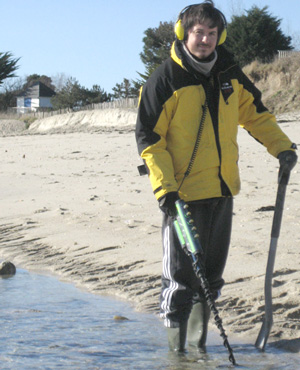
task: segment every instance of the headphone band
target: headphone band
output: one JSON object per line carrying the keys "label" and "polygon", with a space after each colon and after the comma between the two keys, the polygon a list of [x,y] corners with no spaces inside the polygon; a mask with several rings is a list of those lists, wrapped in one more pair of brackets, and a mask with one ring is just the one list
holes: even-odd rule
{"label": "headphone band", "polygon": [[[182,20],[183,16],[187,10],[195,6],[201,5],[207,3],[198,3],[196,4],[192,4],[187,6],[181,10],[178,16],[178,19],[176,20]],[[224,27],[225,28],[227,28],[227,22],[224,14],[218,9],[214,7],[212,8],[215,10],[216,10],[222,19]]]}

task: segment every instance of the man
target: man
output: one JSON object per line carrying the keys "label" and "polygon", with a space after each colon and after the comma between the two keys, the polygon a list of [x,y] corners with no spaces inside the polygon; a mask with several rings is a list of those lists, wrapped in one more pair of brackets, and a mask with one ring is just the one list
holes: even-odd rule
{"label": "man", "polygon": [[167,328],[170,350],[184,351],[187,332],[188,344],[204,351],[210,311],[194,273],[189,259],[180,246],[173,223],[176,214],[175,201],[180,198],[187,202],[199,234],[204,253],[206,276],[215,300],[219,295],[224,282],[222,277],[228,252],[231,231],[233,199],[240,189],[237,136],[238,125],[242,126],[256,139],[265,146],[270,154],[278,158],[283,169],[289,172],[297,162],[296,147],[282,131],[277,124],[274,116],[268,112],[261,101],[261,94],[243,73],[222,45],[226,38],[226,21],[224,15],[209,1],[187,7],[180,13],[175,27],[176,39],[171,50],[171,55],[151,76],[142,89],[141,94],[136,129],[136,138],[139,152],[145,163],[154,194],[163,213],[162,235],[163,239],[163,266],[161,299],[160,303],[161,315]]}

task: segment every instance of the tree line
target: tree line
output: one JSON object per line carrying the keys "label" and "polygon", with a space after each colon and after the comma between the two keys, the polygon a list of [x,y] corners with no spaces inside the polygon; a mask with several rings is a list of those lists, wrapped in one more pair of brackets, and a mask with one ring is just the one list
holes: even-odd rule
{"label": "tree line", "polygon": [[[16,107],[16,97],[23,94],[29,86],[38,81],[53,89],[56,94],[51,100],[54,109],[72,108],[95,103],[107,102],[118,99],[137,97],[139,93],[140,88],[159,65],[169,57],[171,46],[174,41],[174,22],[160,22],[158,27],[145,29],[143,41],[144,45],[140,57],[145,67],[145,72],[138,72],[139,77],[136,81],[125,78],[112,89],[112,93],[108,93],[98,85],[94,85],[91,89],[84,88],[74,77],[57,76],[54,81],[51,77],[34,74],[26,77],[25,81],[21,80],[10,83],[6,81],[15,76],[20,58],[15,58],[10,52],[0,52],[0,86],[4,90],[0,94],[0,110],[4,111],[11,107]],[[260,8],[254,5],[250,10],[246,10],[244,14],[239,16],[233,15],[228,25],[227,31],[228,35],[225,46],[229,51],[233,53],[237,62],[242,67],[256,60],[266,63],[272,61],[279,50],[293,50],[292,38],[283,34],[280,28],[281,20],[269,13],[267,6]]]}

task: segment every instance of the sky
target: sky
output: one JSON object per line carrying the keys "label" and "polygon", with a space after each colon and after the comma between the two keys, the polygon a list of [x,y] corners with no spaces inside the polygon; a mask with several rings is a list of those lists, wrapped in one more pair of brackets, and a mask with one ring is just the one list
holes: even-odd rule
{"label": "sky", "polygon": [[[90,89],[94,85],[98,85],[108,93],[112,93],[112,88],[118,83],[122,83],[124,78],[131,80],[140,78],[137,72],[143,73],[145,69],[140,57],[143,47],[144,30],[158,27],[160,22],[176,21],[180,11],[186,6],[195,2],[180,0],[50,0],[0,0],[1,27],[0,40],[0,52],[11,52],[15,58],[19,58],[17,76],[24,79],[31,74],[36,74],[49,76],[55,81],[59,76],[72,77],[77,80],[80,85]],[[270,14],[282,20],[281,28],[285,35],[291,36],[296,40],[300,35],[300,13],[299,0],[215,0],[216,7],[222,11],[230,23],[231,15],[240,15],[255,5],[261,8],[267,5]]]}

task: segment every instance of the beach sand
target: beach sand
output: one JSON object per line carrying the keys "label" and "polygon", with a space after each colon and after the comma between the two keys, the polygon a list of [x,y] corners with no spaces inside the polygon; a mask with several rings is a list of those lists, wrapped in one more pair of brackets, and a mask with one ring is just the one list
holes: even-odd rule
{"label": "beach sand", "polygon": [[[72,115],[56,116],[37,121],[27,131],[16,121],[0,121],[1,180],[0,185],[0,260],[9,260],[19,267],[57,276],[61,279],[98,294],[116,296],[129,302],[138,310],[158,314],[158,307],[162,266],[161,227],[161,215],[147,176],[140,177],[136,167],[142,163],[137,153],[134,133],[135,111],[105,111],[79,112]],[[241,129],[239,135],[242,190],[235,198],[232,238],[230,252],[224,276],[226,283],[217,304],[226,332],[255,341],[262,323],[264,311],[264,280],[270,241],[272,221],[277,188],[278,160],[268,154],[262,146]],[[298,164],[292,172],[287,190],[280,237],[278,243],[273,282],[273,304],[274,322],[269,342],[280,341],[296,351],[300,350],[299,340],[300,318],[299,296],[300,280],[299,262],[300,234],[300,170]],[[278,117],[281,128],[295,143],[300,144],[300,112],[282,115]],[[215,326],[212,319],[210,325]]]}

